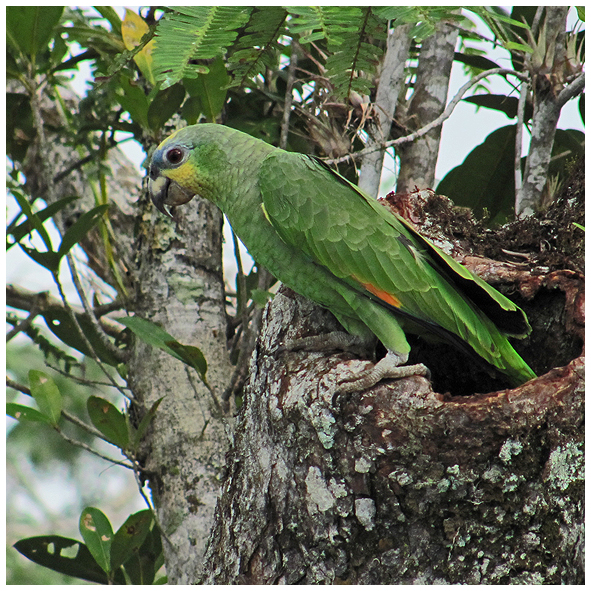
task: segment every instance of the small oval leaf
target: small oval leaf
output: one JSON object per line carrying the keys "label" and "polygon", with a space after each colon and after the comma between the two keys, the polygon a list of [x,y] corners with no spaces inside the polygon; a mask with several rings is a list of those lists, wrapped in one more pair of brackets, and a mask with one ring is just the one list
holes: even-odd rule
{"label": "small oval leaf", "polygon": [[113,532],[112,527],[108,519],[103,512],[96,508],[92,507],[87,507],[81,513],[79,525],[79,529],[88,549],[100,567],[107,573],[111,572],[110,559],[110,550],[113,537]]}
{"label": "small oval leaf", "polygon": [[33,408],[27,406],[14,403],[6,403],[6,411],[7,415],[21,422],[40,422],[48,424],[52,424],[50,418]]}
{"label": "small oval leaf", "polygon": [[107,439],[110,442],[122,449],[127,449],[129,441],[129,434],[125,417],[115,406],[105,399],[91,395],[87,401],[87,410],[92,423]]}
{"label": "small oval leaf", "polygon": [[47,416],[52,425],[57,425],[60,418],[63,404],[62,397],[57,386],[52,378],[43,372],[36,370],[29,370],[29,382],[31,393],[37,404],[41,413]]}

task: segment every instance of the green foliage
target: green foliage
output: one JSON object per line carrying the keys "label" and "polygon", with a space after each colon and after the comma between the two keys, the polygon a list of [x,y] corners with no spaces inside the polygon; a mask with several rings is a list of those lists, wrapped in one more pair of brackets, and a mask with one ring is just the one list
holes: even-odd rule
{"label": "green foliage", "polygon": [[137,316],[122,318],[117,321],[128,328],[139,338],[144,342],[162,350],[168,353],[179,360],[194,368],[205,383],[205,378],[207,370],[207,363],[202,353],[198,348],[193,346],[183,345],[177,341],[161,327],[152,322]]}
{"label": "green foliage", "polygon": [[7,39],[12,47],[33,59],[46,48],[52,36],[55,27],[61,18],[64,8],[59,6],[6,6],[6,27]]}
{"label": "green foliage", "polygon": [[515,125],[510,125],[495,130],[478,146],[471,151],[462,164],[450,171],[437,186],[436,192],[449,197],[458,205],[472,208],[478,216],[483,216],[486,210],[490,224],[501,224],[509,218],[514,207],[514,176],[513,169],[515,138]]}
{"label": "green foliage", "polygon": [[23,539],[13,545],[17,550],[32,561],[62,574],[100,584],[153,584],[158,569],[163,565],[162,547],[159,534],[149,510],[140,511],[129,516],[121,527],[114,533],[109,519],[98,508],[88,507],[80,513],[79,528],[85,543],[73,539],[55,535],[39,536]]}
{"label": "green foliage", "polygon": [[278,42],[279,37],[284,35],[287,12],[284,8],[277,6],[267,6],[259,8],[254,8],[247,25],[234,46],[228,60],[228,65],[234,79],[233,85],[244,86],[248,84],[249,80],[260,74],[264,74],[266,67],[277,67],[277,55],[282,49]]}
{"label": "green foliage", "polygon": [[105,399],[95,396],[90,396],[87,401],[87,410],[92,423],[105,437],[108,441],[124,450],[128,449],[129,439],[128,425],[125,417],[115,406]]}
{"label": "green foliage", "polygon": [[29,370],[29,380],[31,393],[37,404],[41,413],[46,417],[52,425],[57,426],[60,419],[63,404],[61,394],[53,379],[46,373],[36,370]]}
{"label": "green foliage", "polygon": [[154,68],[157,80],[162,82],[162,88],[166,88],[185,78],[195,78],[200,74],[209,72],[207,66],[189,63],[193,60],[204,60],[213,59],[222,55],[235,40],[237,35],[237,29],[247,23],[251,8],[236,6],[209,7],[199,6],[191,7],[174,7],[174,12],[166,13],[158,24],[156,42],[154,53]]}

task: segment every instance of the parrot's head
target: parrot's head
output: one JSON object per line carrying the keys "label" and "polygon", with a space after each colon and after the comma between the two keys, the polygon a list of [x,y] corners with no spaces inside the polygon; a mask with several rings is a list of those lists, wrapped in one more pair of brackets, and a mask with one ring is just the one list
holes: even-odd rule
{"label": "parrot's head", "polygon": [[199,129],[207,126],[191,126],[179,130],[163,141],[154,152],[150,163],[149,186],[152,201],[159,211],[171,217],[168,207],[174,207],[188,202],[196,195],[209,197],[215,167],[212,163],[219,162],[220,150],[206,133],[201,133]]}

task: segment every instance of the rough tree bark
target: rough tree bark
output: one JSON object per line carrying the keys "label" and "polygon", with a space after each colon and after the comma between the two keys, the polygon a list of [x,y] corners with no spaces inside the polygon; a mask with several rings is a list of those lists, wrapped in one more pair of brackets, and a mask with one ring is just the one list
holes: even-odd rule
{"label": "rough tree bark", "polygon": [[[342,396],[337,384],[367,362],[342,353],[329,356],[319,353],[277,352],[287,339],[330,331],[338,327],[332,315],[284,289],[265,310],[263,330],[251,363],[251,375],[236,430],[235,442],[207,553],[205,583],[225,584],[318,583],[381,584],[434,584],[581,583],[584,577],[582,544],[583,462],[583,356],[548,372],[520,388],[466,396],[434,392],[427,379],[416,377],[379,384],[368,391]],[[499,281],[517,291],[531,310],[542,310],[561,322],[543,321],[544,348],[561,340],[556,330],[582,338],[583,279],[571,270],[548,275],[506,267]],[[476,261],[492,278],[496,273],[494,261]],[[547,295],[557,291],[564,294],[562,310]],[[465,361],[454,369],[458,380],[467,367]]]}
{"label": "rough tree bark", "polygon": [[[422,41],[413,93],[403,120],[399,121],[409,132],[418,130],[428,123],[437,119],[445,110],[450,77],[458,31],[445,23],[438,23],[435,34]],[[422,189],[433,187],[441,134],[441,126],[413,142],[398,149],[400,160],[400,170],[397,180],[397,192],[410,192],[417,186]]]}

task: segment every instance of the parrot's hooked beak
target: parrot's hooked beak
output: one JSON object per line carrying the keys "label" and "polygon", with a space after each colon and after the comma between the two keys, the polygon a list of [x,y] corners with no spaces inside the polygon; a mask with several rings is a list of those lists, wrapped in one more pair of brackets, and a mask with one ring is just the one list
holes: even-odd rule
{"label": "parrot's hooked beak", "polygon": [[150,169],[149,189],[152,201],[156,208],[162,213],[172,218],[172,215],[168,208],[184,204],[191,200],[196,195],[181,187],[179,184],[164,176],[156,166],[152,165]]}

